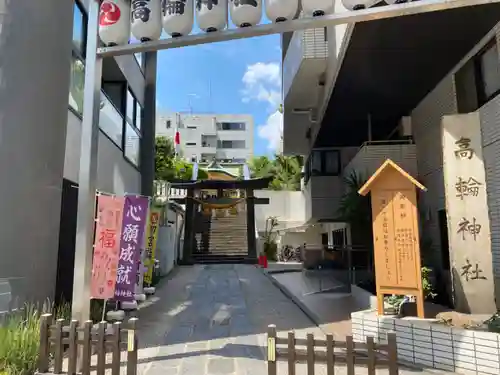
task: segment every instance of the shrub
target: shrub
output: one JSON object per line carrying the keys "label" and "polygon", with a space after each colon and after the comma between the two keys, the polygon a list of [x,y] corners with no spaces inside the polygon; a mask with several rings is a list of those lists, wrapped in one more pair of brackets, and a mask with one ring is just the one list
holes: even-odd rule
{"label": "shrub", "polygon": [[39,345],[40,315],[37,310],[33,305],[26,305],[25,309],[21,312],[7,317],[4,325],[0,326],[0,374],[5,373],[9,375],[29,375],[35,372],[37,365]]}

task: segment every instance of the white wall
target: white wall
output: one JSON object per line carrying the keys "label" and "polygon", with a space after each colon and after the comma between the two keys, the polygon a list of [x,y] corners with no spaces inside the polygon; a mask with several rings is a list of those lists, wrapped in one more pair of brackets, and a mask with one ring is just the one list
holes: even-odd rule
{"label": "white wall", "polygon": [[[122,151],[101,132],[99,134],[98,167],[98,172],[97,189],[106,192],[119,194],[128,193],[140,193],[141,176],[138,170],[124,158]],[[72,112],[68,110],[68,118],[65,159],[64,168],[64,177],[78,184],[80,148],[81,120]]]}
{"label": "white wall", "polygon": [[177,256],[176,252],[177,234],[180,227],[179,218],[175,211],[169,208],[165,208],[166,221],[159,227],[159,231],[157,245],[157,258],[160,262],[161,275],[164,276],[171,272],[176,263]]}
{"label": "white wall", "polygon": [[257,230],[260,231],[264,231],[265,227],[266,219],[271,216],[277,216],[280,225],[279,228],[302,226],[305,222],[305,205],[306,203],[304,194],[300,191],[283,191],[255,190],[254,196],[260,198],[269,198],[269,204],[255,205],[255,211]]}

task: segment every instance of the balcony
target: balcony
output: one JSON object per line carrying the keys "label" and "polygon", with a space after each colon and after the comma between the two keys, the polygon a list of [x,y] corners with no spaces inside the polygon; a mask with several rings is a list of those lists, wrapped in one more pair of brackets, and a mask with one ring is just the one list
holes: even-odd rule
{"label": "balcony", "polygon": [[320,76],[326,71],[328,52],[328,48],[325,33],[325,29],[321,28],[294,32],[289,45],[287,51],[283,64],[283,94],[287,103],[304,108],[312,107],[316,105],[319,91],[319,82]]}
{"label": "balcony", "polygon": [[346,178],[354,172],[360,177],[366,180],[382,165],[385,160],[389,158],[397,164],[412,176],[416,177],[418,172],[417,169],[416,146],[411,140],[401,140],[399,141],[379,141],[365,142],[343,171],[343,174]]}
{"label": "balcony", "polygon": [[202,144],[201,150],[201,154],[204,155],[208,155],[212,156],[216,154],[216,150],[217,150],[216,146],[215,146],[208,144]]}

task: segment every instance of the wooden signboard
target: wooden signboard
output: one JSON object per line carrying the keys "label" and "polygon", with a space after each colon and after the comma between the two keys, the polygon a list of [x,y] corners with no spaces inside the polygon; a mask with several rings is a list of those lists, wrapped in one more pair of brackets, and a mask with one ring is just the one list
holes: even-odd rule
{"label": "wooden signboard", "polygon": [[376,284],[379,316],[384,313],[384,296],[390,294],[415,296],[417,304],[417,314],[419,318],[424,318],[424,308],[419,240],[418,217],[416,198],[416,188],[426,191],[425,187],[418,182],[391,160],[387,159],[358,192],[364,196],[371,192]]}

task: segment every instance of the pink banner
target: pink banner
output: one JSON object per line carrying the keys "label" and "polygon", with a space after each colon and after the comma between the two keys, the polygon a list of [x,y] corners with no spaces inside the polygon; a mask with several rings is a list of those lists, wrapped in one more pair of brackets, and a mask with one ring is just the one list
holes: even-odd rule
{"label": "pink banner", "polygon": [[124,204],[124,198],[114,197],[102,195],[98,196],[97,219],[96,223],[91,288],[91,297],[97,299],[110,299],[114,297],[118,263],[119,259],[120,243]]}

